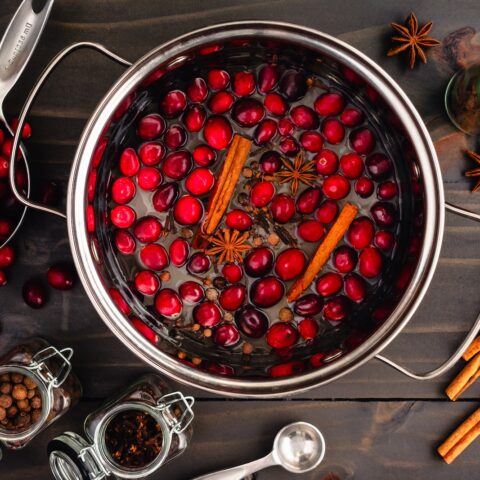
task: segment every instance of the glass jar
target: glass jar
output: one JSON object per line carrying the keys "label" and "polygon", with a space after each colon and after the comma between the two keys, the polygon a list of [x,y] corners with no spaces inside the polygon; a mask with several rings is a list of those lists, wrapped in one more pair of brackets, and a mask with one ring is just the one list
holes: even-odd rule
{"label": "glass jar", "polygon": [[34,338],[25,341],[0,357],[0,424],[0,443],[11,449],[19,449],[24,447],[40,432],[63,415],[79,400],[82,391],[80,383],[72,371],[70,360],[74,351],[70,348],[58,350],[43,339]]}
{"label": "glass jar", "polygon": [[86,418],[84,426],[85,438],[73,432],[66,432],[50,442],[48,448],[50,466],[56,480],[100,480],[111,475],[121,478],[138,479],[151,474],[167,462],[181,454],[187,448],[193,432],[191,424],[194,417],[192,409],[194,402],[193,397],[186,397],[178,391],[172,393],[161,377],[155,374],[147,374],[108,401]]}

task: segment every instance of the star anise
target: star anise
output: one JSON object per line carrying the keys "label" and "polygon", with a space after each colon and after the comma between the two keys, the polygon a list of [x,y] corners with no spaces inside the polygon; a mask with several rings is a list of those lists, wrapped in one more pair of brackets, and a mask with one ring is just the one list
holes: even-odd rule
{"label": "star anise", "polygon": [[387,56],[394,56],[408,49],[409,59],[409,68],[413,70],[417,56],[421,59],[423,63],[427,62],[426,56],[423,48],[436,46],[440,44],[438,40],[428,37],[433,25],[433,22],[429,22],[419,29],[417,18],[414,13],[411,13],[407,20],[407,26],[402,25],[395,23],[390,24],[393,29],[401,35],[390,38],[394,42],[399,42],[400,45],[393,47],[387,52]]}
{"label": "star anise", "polygon": [[221,264],[225,261],[229,263],[236,262],[243,262],[243,256],[244,252],[251,250],[252,246],[247,241],[249,235],[248,231],[242,234],[237,230],[232,230],[224,228],[226,229],[219,230],[212,236],[208,238],[208,240],[212,246],[204,252],[208,255],[218,256],[217,263]]}
{"label": "star anise", "polygon": [[[466,150],[466,154],[479,165],[480,165],[480,154],[475,152],[471,150]],[[465,172],[465,176],[468,177],[480,177],[480,168],[476,168],[472,169]],[[475,185],[472,190],[472,192],[476,192],[480,190],[480,178]]]}
{"label": "star anise", "polygon": [[275,176],[281,184],[290,183],[291,194],[296,195],[299,187],[299,182],[312,187],[314,182],[317,177],[314,173],[309,173],[314,169],[315,161],[304,162],[303,157],[303,153],[300,152],[296,157],[293,164],[288,160],[280,157],[285,169],[275,174]]}

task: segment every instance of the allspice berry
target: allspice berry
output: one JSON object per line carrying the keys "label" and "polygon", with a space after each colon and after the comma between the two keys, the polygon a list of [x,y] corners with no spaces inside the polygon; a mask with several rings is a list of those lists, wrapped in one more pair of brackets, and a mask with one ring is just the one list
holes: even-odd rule
{"label": "allspice berry", "polygon": [[10,394],[12,390],[13,386],[11,383],[2,383],[0,386],[0,394]]}
{"label": "allspice berry", "polygon": [[23,382],[27,389],[34,389],[38,386],[37,385],[33,379],[27,376],[26,375]]}
{"label": "allspice berry", "polygon": [[283,322],[289,322],[293,320],[294,316],[294,315],[291,309],[287,307],[284,307],[280,309],[279,314],[279,320]]}
{"label": "allspice berry", "polygon": [[279,244],[280,240],[279,236],[275,233],[270,233],[268,236],[267,240],[270,245],[275,246]]}
{"label": "allspice berry", "polygon": [[6,418],[7,414],[6,409],[2,407],[0,407],[0,421],[2,421]]}
{"label": "allspice berry", "polygon": [[12,373],[11,375],[11,379],[13,383],[18,384],[22,383],[24,379],[24,377],[22,374],[16,373]]}
{"label": "allspice berry", "polygon": [[12,397],[16,400],[23,400],[27,398],[27,395],[28,391],[24,384],[18,384],[13,387],[12,393]]}
{"label": "allspice berry", "polygon": [[171,278],[171,274],[167,271],[163,271],[160,275],[160,278],[162,282],[168,282]]}
{"label": "allspice berry", "polygon": [[248,355],[252,353],[254,348],[253,345],[248,342],[245,342],[242,346],[242,352],[247,355]]}
{"label": "allspice berry", "polygon": [[218,296],[218,293],[216,289],[212,288],[208,288],[205,293],[206,293],[206,298],[211,301],[213,301],[217,300]]}
{"label": "allspice berry", "polygon": [[42,410],[38,409],[36,409],[31,412],[31,419],[32,423],[36,423],[40,418],[42,414]]}
{"label": "allspice berry", "polygon": [[22,400],[18,400],[16,403],[17,406],[20,411],[23,411],[30,412],[31,409],[29,401],[26,399]]}
{"label": "allspice berry", "polygon": [[11,397],[7,395],[1,395],[0,398],[0,407],[8,409],[9,408],[10,408],[13,402],[12,397]]}
{"label": "allspice berry", "polygon": [[30,401],[30,406],[35,409],[37,409],[41,408],[42,404],[42,400],[41,397],[37,395],[38,396],[34,396]]}

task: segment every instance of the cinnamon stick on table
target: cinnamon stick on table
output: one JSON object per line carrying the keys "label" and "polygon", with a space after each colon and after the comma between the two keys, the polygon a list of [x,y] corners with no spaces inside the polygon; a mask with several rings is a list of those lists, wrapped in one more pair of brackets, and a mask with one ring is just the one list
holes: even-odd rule
{"label": "cinnamon stick on table", "polygon": [[464,393],[480,376],[480,353],[478,353],[467,364],[457,376],[450,384],[445,391],[447,395],[450,399],[454,401],[458,399],[462,393]]}
{"label": "cinnamon stick on table", "polygon": [[480,353],[480,336],[473,341],[464,353],[462,358],[466,361],[472,360],[471,359],[478,353]]}

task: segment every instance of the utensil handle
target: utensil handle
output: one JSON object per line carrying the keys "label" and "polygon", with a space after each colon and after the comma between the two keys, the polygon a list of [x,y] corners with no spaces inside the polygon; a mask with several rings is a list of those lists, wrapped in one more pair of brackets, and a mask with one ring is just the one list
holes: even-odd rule
{"label": "utensil handle", "polygon": [[[448,358],[445,362],[438,367],[428,372],[422,373],[416,373],[399,365],[388,358],[378,354],[375,358],[386,364],[405,375],[416,380],[430,380],[443,374],[456,364],[456,363],[461,357],[466,349],[476,337],[480,330],[480,313],[476,319],[468,334],[452,356]],[[465,209],[456,206],[446,202],[445,205],[446,210],[457,215],[479,222],[480,222],[480,215]]]}
{"label": "utensil handle", "polygon": [[12,192],[18,201],[24,205],[36,210],[43,211],[60,217],[66,219],[66,214],[58,209],[52,208],[31,200],[23,196],[16,187],[15,182],[15,160],[20,143],[20,139],[22,130],[33,103],[46,81],[58,65],[69,55],[77,50],[86,48],[95,50],[103,55],[124,66],[131,66],[131,62],[127,61],[100,44],[91,42],[78,42],[67,47],[58,53],[47,66],[30,92],[20,113],[18,125],[13,140],[12,150],[10,158],[9,171],[9,181]]}

